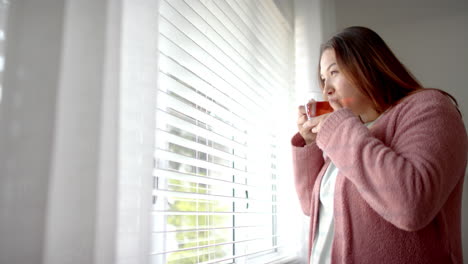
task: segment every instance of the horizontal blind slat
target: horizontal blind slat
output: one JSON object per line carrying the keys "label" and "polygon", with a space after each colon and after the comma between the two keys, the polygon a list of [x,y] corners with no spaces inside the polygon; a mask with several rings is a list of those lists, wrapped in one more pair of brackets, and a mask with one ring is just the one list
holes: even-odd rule
{"label": "horizontal blind slat", "polygon": [[227,135],[235,141],[244,145],[247,137],[245,133],[230,125],[212,116],[207,114],[192,106],[175,98],[160,90],[157,95],[158,108],[162,110],[166,110],[165,106],[175,110],[187,116],[191,117],[195,120],[200,121],[213,128],[212,129],[220,134]]}
{"label": "horizontal blind slat", "polygon": [[220,230],[224,230],[243,229],[249,229],[256,228],[254,229],[268,228],[270,228],[263,225],[254,225],[250,226],[238,226],[218,227],[208,227],[202,228],[176,229],[172,230],[172,229],[158,231],[154,231],[151,233],[170,233],[189,232],[196,232],[205,231]]}
{"label": "horizontal blind slat", "polygon": [[[205,184],[210,184],[214,185],[221,184],[224,186],[228,186],[232,188],[244,188],[245,190],[262,192],[267,191],[271,191],[271,187],[266,184],[262,185],[251,185],[243,183],[228,181],[217,178],[212,178],[205,176],[192,175],[185,173],[178,172],[161,169],[154,169],[153,175],[163,179],[173,179],[184,180],[190,182],[195,182]],[[275,184],[276,182],[275,180],[271,180],[271,184]]]}
{"label": "horizontal blind slat", "polygon": [[193,212],[186,211],[188,212],[182,211],[177,211],[157,210],[152,210],[152,214],[153,213],[160,215],[168,215],[173,216],[177,215],[184,216],[182,215],[188,216],[195,215],[199,216],[203,215],[214,216],[220,216],[233,215],[235,216],[240,215],[238,216],[247,215],[276,215],[276,213],[272,212],[220,212],[205,212],[191,211]]}
{"label": "horizontal blind slat", "polygon": [[180,163],[208,169],[227,173],[230,175],[235,175],[244,179],[248,177],[247,172],[239,170],[229,167],[202,160],[197,159],[189,157],[179,155],[175,153],[165,150],[159,149],[155,149],[155,159],[161,159],[168,160]]}
{"label": "horizontal blind slat", "polygon": [[[201,78],[206,74],[201,73],[204,67],[203,65],[199,64],[193,60],[189,65],[193,65],[193,69],[186,68],[187,65],[178,64],[180,63],[180,61],[176,61],[172,58],[168,57],[163,53],[159,53],[160,68],[160,72],[163,78],[177,79],[178,81],[189,85],[198,91],[211,98],[218,103],[234,114],[239,116],[240,119],[248,120],[245,118],[248,114],[249,110],[233,97],[228,95],[227,90],[222,88],[223,86],[219,89],[211,84],[209,76],[205,79]],[[177,59],[185,61],[190,60],[190,57],[179,56]],[[194,70],[199,72],[191,72]]]}
{"label": "horizontal blind slat", "polygon": [[[228,69],[229,61],[225,60],[221,63],[219,59],[212,53],[207,51],[201,45],[205,46],[209,43],[202,43],[204,44],[197,43],[183,32],[178,29],[167,17],[161,16],[160,23],[160,31],[163,36],[175,43],[182,49],[205,65],[228,82],[233,87],[243,94],[247,101],[251,101],[252,105],[258,105],[265,108],[268,103],[269,96],[266,95],[265,92],[259,89],[254,89],[244,82],[245,81],[231,71],[231,68]],[[161,47],[168,46],[168,42],[163,41],[159,43]]]}
{"label": "horizontal blind slat", "polygon": [[220,105],[215,102],[211,98],[202,95],[195,90],[192,89],[183,84],[179,81],[161,72],[159,79],[160,90],[164,91],[166,93],[170,92],[175,94],[196,105],[201,106],[213,115],[217,117],[227,124],[231,124],[237,129],[241,131],[245,131],[248,127],[250,125],[246,119],[244,119]]}
{"label": "horizontal blind slat", "polygon": [[204,138],[208,138],[220,144],[236,150],[239,153],[245,153],[247,150],[246,146],[238,142],[234,141],[219,134],[214,131],[210,131],[206,129],[176,117],[160,109],[157,109],[157,120],[156,122],[157,126],[163,130],[165,130],[165,125],[170,125],[176,127],[185,131],[189,131]]}
{"label": "horizontal blind slat", "polygon": [[[193,192],[175,191],[163,189],[153,190],[153,195],[160,197],[170,197],[174,199],[178,199],[182,198],[187,199],[194,199],[207,201],[211,200],[220,201],[239,201],[245,203],[256,203],[277,204],[271,201],[271,196],[273,193],[268,194],[270,195],[263,195],[263,199],[266,196],[270,199],[266,200],[262,199],[251,198],[244,196],[231,196],[212,194],[199,193]],[[239,195],[244,194],[243,192]]]}
{"label": "horizontal blind slat", "polygon": [[246,32],[254,38],[254,42],[260,44],[262,48],[266,50],[274,62],[273,66],[274,65],[282,65],[283,68],[286,62],[286,61],[277,54],[281,54],[275,46],[266,39],[262,32],[257,28],[257,26],[250,22],[248,18],[246,17],[244,12],[240,9],[235,1],[224,1],[217,1],[215,2],[221,9],[226,10],[226,14],[234,21],[236,21],[236,26],[238,26],[242,32]]}
{"label": "horizontal blind slat", "polygon": [[277,36],[281,32],[281,28],[272,28],[269,24],[264,22],[269,19],[264,14],[266,10],[262,9],[263,10],[259,10],[257,1],[236,0],[235,3],[242,11],[245,16],[250,22],[250,24],[255,25],[266,41],[268,43],[276,48],[276,53],[281,54],[280,50],[284,50],[284,46],[283,39]]}
{"label": "horizontal blind slat", "polygon": [[230,176],[236,176],[236,182],[244,183],[245,182],[252,182],[257,183],[261,182],[274,184],[276,182],[272,179],[266,182],[265,181],[266,178],[265,175],[276,174],[276,168],[269,168],[268,172],[258,175],[259,177],[261,176],[262,180],[258,181],[250,178],[254,175],[251,170],[249,178],[249,173],[245,170],[237,169],[231,166],[227,166],[204,160],[178,154],[166,149],[161,149],[157,148],[154,155],[156,160],[160,160],[176,162],[182,164],[190,165],[199,168],[203,168],[208,170],[213,171],[224,173]]}
{"label": "horizontal blind slat", "polygon": [[201,264],[211,264],[218,263],[222,261],[231,260],[235,259],[249,256],[274,250],[284,247],[285,246],[279,245],[268,248],[244,254],[238,254],[227,257],[217,259],[213,261],[209,261],[198,263]]}
{"label": "horizontal blind slat", "polygon": [[184,1],[189,6],[220,36],[227,42],[227,45],[237,52],[245,63],[251,65],[266,82],[273,84],[278,83],[278,87],[284,87],[287,83],[277,75],[272,73],[278,70],[271,67],[263,56],[253,51],[253,47],[249,45],[250,47],[245,46],[229,29],[225,24],[227,22],[221,17],[216,17],[208,5],[206,7],[201,1]]}
{"label": "horizontal blind slat", "polygon": [[229,14],[229,10],[223,9],[218,6],[218,4],[213,1],[209,1],[203,4],[209,11],[215,17],[218,19],[219,23],[223,25],[229,33],[233,35],[237,41],[241,44],[244,49],[248,51],[251,56],[259,61],[267,71],[271,73],[275,76],[275,80],[280,79],[280,84],[285,85],[279,76],[281,76],[287,70],[286,65],[279,64],[271,58],[271,54],[267,53],[270,52],[260,45],[252,45],[252,43],[256,43],[258,40],[255,39],[255,36],[249,37],[245,36],[245,31],[242,31],[239,27],[239,23]]}
{"label": "horizontal blind slat", "polygon": [[193,50],[197,50],[197,48],[186,45],[182,47],[175,43],[173,38],[170,35],[177,34],[173,32],[169,32],[168,35],[161,34],[159,40],[160,52],[180,63],[209,83],[213,86],[234,97],[241,101],[247,109],[255,111],[264,111],[266,104],[263,99],[257,100],[258,96],[247,91],[246,90],[243,84],[239,84],[224,68],[220,63],[212,59],[203,50],[195,54],[188,51]]}
{"label": "horizontal blind slat", "polygon": [[279,28],[281,32],[280,38],[286,40],[291,39],[287,37],[292,33],[292,29],[289,23],[286,19],[281,13],[277,7],[276,9],[275,3],[272,1],[255,1],[264,11],[265,9],[268,19],[268,21],[272,24],[273,28]]}
{"label": "horizontal blind slat", "polygon": [[[271,251],[275,252],[279,249],[284,247],[284,245],[278,245],[270,247],[259,250],[256,250],[251,252],[240,254],[225,256],[213,259],[208,261],[200,262],[197,264],[204,264],[227,263],[223,261],[235,260],[234,259],[242,258],[267,252],[271,252]],[[153,255],[152,256],[153,259],[158,256]],[[233,262],[227,262],[230,264]],[[204,253],[199,253],[202,254],[206,254]]]}
{"label": "horizontal blind slat", "polygon": [[[248,83],[249,86],[254,87],[261,86],[263,90],[269,94],[273,91],[279,88],[276,83],[272,82],[257,71],[257,69],[250,63],[231,46],[224,37],[214,30],[192,7],[196,3],[201,4],[197,1],[192,1],[186,2],[182,0],[172,0],[163,2],[163,8],[168,8],[166,5],[170,6],[179,13],[179,15],[186,19],[182,21],[172,21],[178,28],[183,29],[185,34],[189,36],[193,40],[210,51],[218,60],[223,61],[230,70],[243,80]],[[190,26],[185,25],[190,22]],[[171,13],[174,15],[175,11]]]}
{"label": "horizontal blind slat", "polygon": [[209,146],[185,139],[181,137],[177,136],[166,131],[158,130],[158,140],[162,140],[162,141],[174,143],[181,146],[215,156],[220,157],[224,159],[237,164],[241,167],[246,166],[246,162],[245,158],[239,157],[226,152],[215,149]]}
{"label": "horizontal blind slat", "polygon": [[230,31],[233,32],[246,47],[252,48],[254,54],[259,54],[268,61],[271,66],[275,67],[279,66],[278,73],[280,73],[287,68],[285,66],[281,61],[277,59],[278,54],[275,54],[270,47],[259,39],[257,34],[250,28],[244,22],[230,5],[225,1],[208,1],[203,4],[217,17],[222,19],[222,23],[229,28]]}
{"label": "horizontal blind slat", "polygon": [[[266,239],[264,238],[255,238],[251,239],[247,239],[238,241],[233,241],[221,243],[207,245],[195,247],[185,248],[176,250],[160,252],[155,252],[150,255],[158,255],[176,252],[193,250],[195,249],[199,249],[213,247],[223,245],[227,245],[241,243],[249,242],[257,240]],[[275,236],[270,236],[273,237],[277,237],[277,235],[273,235]]]}

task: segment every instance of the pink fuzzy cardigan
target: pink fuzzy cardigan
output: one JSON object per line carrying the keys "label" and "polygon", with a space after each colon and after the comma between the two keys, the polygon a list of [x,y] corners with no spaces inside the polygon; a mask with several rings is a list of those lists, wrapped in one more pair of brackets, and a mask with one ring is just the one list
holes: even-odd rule
{"label": "pink fuzzy cardigan", "polygon": [[[318,223],[319,193],[320,181],[331,159],[339,170],[335,187],[334,208],[334,219],[335,231],[332,249],[332,263],[382,264],[387,263],[463,263],[461,240],[461,204],[464,176],[467,163],[467,135],[462,119],[450,99],[438,91],[428,90],[411,95],[382,115],[369,130],[347,108],[333,112],[323,125],[317,136],[316,142],[306,146],[302,137],[298,133],[292,138],[295,182],[296,188],[304,214],[311,216],[311,231],[309,239],[309,256]],[[328,158],[323,158],[323,151]]]}

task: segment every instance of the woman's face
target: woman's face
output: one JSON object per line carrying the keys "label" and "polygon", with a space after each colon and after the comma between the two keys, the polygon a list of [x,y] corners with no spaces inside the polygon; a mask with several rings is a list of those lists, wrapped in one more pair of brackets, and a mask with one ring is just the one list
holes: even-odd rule
{"label": "woman's face", "polygon": [[361,118],[375,111],[371,100],[367,97],[347,79],[340,69],[337,63],[334,49],[327,49],[322,54],[320,62],[320,76],[323,82],[323,94],[326,100],[336,100],[344,107],[348,108],[353,111],[354,114],[362,116]]}

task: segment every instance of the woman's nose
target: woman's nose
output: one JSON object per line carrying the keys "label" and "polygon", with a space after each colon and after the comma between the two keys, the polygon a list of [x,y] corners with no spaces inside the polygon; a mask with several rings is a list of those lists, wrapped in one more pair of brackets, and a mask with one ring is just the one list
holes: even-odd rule
{"label": "woman's nose", "polygon": [[324,86],[323,94],[329,96],[333,94],[335,90],[330,85],[326,83]]}

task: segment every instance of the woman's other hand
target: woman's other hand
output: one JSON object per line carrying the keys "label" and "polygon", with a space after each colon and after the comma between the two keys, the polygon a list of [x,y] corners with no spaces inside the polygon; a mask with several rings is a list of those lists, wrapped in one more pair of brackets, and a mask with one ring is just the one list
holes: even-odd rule
{"label": "woman's other hand", "polygon": [[[327,119],[330,114],[325,114],[311,118],[312,119],[308,120],[306,112],[305,106],[301,105],[298,109],[298,117],[297,122],[298,130],[301,135],[304,139],[307,145],[315,141],[317,134],[320,130],[324,121]],[[332,107],[335,111],[344,108],[340,101],[332,98],[329,102]]]}
{"label": "woman's other hand", "polygon": [[306,114],[306,110],[304,105],[300,105],[298,108],[298,115],[297,124],[298,130],[300,134],[304,139],[307,145],[315,141],[316,135],[311,132],[312,127],[311,127]]}
{"label": "woman's other hand", "polygon": [[300,134],[304,139],[307,145],[313,143],[315,140],[318,132],[320,131],[321,125],[324,121],[328,118],[329,114],[326,114],[311,118],[312,119],[308,120],[306,113],[305,107],[302,105],[298,107],[298,115],[297,124],[298,130]]}

